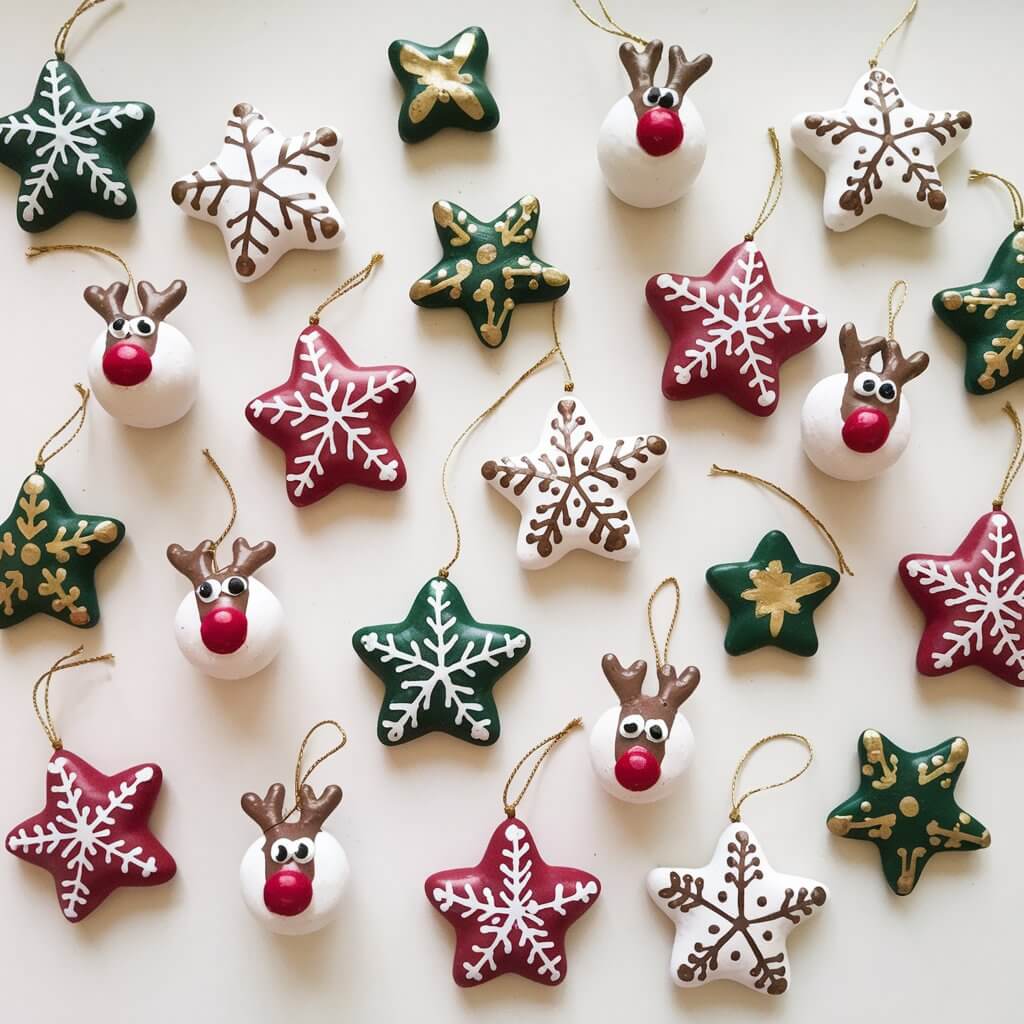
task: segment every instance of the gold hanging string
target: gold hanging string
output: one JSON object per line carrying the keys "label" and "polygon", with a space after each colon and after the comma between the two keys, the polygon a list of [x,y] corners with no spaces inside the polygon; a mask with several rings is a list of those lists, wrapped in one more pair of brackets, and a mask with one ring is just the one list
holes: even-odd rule
{"label": "gold hanging string", "polygon": [[1020,471],[1024,460],[1024,431],[1019,416],[1011,403],[1007,402],[1003,407],[1003,411],[1010,419],[1015,431],[1015,443],[1013,453],[998,493],[992,504],[993,510],[997,511],[1002,509],[1006,494]]}
{"label": "gold hanging string", "polygon": [[[46,464],[71,444],[83,428],[86,416],[87,405],[91,394],[90,390],[75,382],[74,386],[80,397],[80,404],[75,410],[42,444],[37,454],[35,462],[36,468],[41,471],[45,468]],[[80,420],[71,435],[58,447],[47,455],[46,450],[47,446],[58,438],[76,419]]]}
{"label": "gold hanging string", "polygon": [[[308,730],[300,746],[296,761],[294,777],[294,804],[288,812],[282,816],[281,823],[285,822],[297,810],[302,807],[301,789],[318,766],[343,748],[347,742],[347,733],[336,720],[326,719],[316,723]],[[332,726],[337,730],[341,738],[339,742],[316,759],[303,774],[302,764],[308,744],[316,731],[325,726]]]}
{"label": "gold hanging string", "polygon": [[58,30],[54,42],[54,52],[58,60],[64,61],[68,35],[72,27],[78,18],[86,12],[104,2],[104,0],[83,0],[71,15],[61,26]]}
{"label": "gold hanging string", "polygon": [[605,20],[606,24],[600,22],[583,8],[578,0],[571,0],[577,10],[590,24],[604,32],[629,40],[645,48],[649,41],[626,30],[612,18],[603,0],[598,0],[598,6]]}
{"label": "gold hanging string", "polygon": [[572,393],[574,389],[574,382],[568,362],[560,343],[557,329],[556,318],[557,299],[551,305],[551,323],[554,346],[553,351],[555,351],[561,360],[563,366],[565,377],[563,388],[566,393]]}
{"label": "gold hanging string", "polygon": [[878,64],[878,60],[884,48],[897,32],[899,32],[915,13],[918,5],[918,0],[912,0],[910,6],[899,20],[881,40],[873,55],[868,62],[869,68],[875,68]]}
{"label": "gold hanging string", "polygon": [[[647,616],[649,632],[655,655],[656,666],[659,671],[668,662],[669,648],[672,636],[677,622],[680,609],[681,597],[680,585],[676,577],[670,576],[662,580],[650,595],[647,605]],[[659,646],[653,621],[653,607],[656,597],[667,586],[671,586],[674,590],[675,599],[672,617],[665,638],[663,650],[659,650]]]}
{"label": "gold hanging string", "polygon": [[[138,306],[138,299],[134,277],[127,263],[119,254],[105,247],[88,244],[54,244],[50,245],[36,245],[26,248],[26,256],[30,259],[50,252],[89,252],[104,255],[119,263],[127,276],[129,293]],[[103,2],[103,0],[96,0],[96,2]]]}
{"label": "gold hanging string", "polygon": [[[741,820],[740,811],[742,804],[753,795],[782,787],[794,781],[807,771],[814,759],[813,746],[808,738],[799,733],[783,732],[767,736],[759,740],[747,749],[737,765],[733,775],[731,787],[731,799],[732,805],[729,816],[731,822],[736,823]],[[782,739],[791,739],[803,744],[807,750],[807,758],[804,764],[793,774],[783,780],[746,790],[737,800],[736,791],[740,775],[749,758],[759,749],[774,741]]]}
{"label": "gold hanging string", "polygon": [[[503,806],[506,814],[509,818],[515,817],[517,808],[544,760],[557,744],[574,729],[582,726],[582,719],[577,717],[572,720],[558,732],[542,740],[534,746],[523,756],[512,770],[505,784],[502,795]],[[525,782],[514,800],[509,801],[509,791],[516,776],[525,763],[538,751],[543,748],[543,752],[533,765]]]}
{"label": "gold hanging string", "polygon": [[[79,656],[84,650],[84,646],[80,646],[61,657],[35,682],[32,692],[33,705],[37,718],[54,750],[62,749],[63,744],[56,730],[51,716],[49,700],[51,679],[54,673],[101,661],[109,661],[114,659],[112,652],[73,661],[68,660]],[[41,709],[39,701],[39,688],[43,686],[43,701]]]}
{"label": "gold hanging string", "polygon": [[[905,303],[909,286],[905,280],[899,279],[893,283],[889,291],[887,303],[888,309],[887,339],[891,341],[895,339],[894,331],[895,322]],[[894,303],[895,297],[899,291],[899,303]]]}
{"label": "gold hanging string", "polygon": [[215,571],[216,569],[216,552],[219,546],[231,531],[236,521],[238,508],[236,495],[232,485],[223,470],[213,456],[208,448],[204,448],[202,452],[223,483],[228,493],[231,505],[231,514],[228,522],[216,540],[212,541],[208,548],[209,552],[213,555]]}
{"label": "gold hanging string", "polygon": [[343,295],[366,281],[372,272],[375,266],[383,260],[383,253],[375,252],[371,257],[367,265],[344,281],[316,307],[309,317],[309,324],[313,326],[318,325],[320,320],[320,315],[327,306]]}
{"label": "gold hanging string", "polygon": [[828,529],[803,503],[776,484],[763,478],[741,471],[723,467],[713,464],[709,475],[713,476],[720,475],[732,476],[759,484],[774,492],[788,501],[802,511],[807,517],[821,532],[826,538],[836,555],[840,572],[852,576],[854,574],[832,534]]}
{"label": "gold hanging string", "polygon": [[779,140],[774,126],[768,128],[768,137],[772,148],[774,165],[771,183],[754,226],[750,230],[744,237],[746,241],[753,241],[755,235],[771,216],[775,210],[781,198],[783,182],[783,167]]}
{"label": "gold hanging string", "polygon": [[1024,228],[1024,198],[1015,184],[1006,178],[998,174],[977,169],[970,169],[968,176],[968,182],[974,182],[989,179],[997,180],[1005,186],[1010,195],[1014,210],[1014,227],[1018,230]]}

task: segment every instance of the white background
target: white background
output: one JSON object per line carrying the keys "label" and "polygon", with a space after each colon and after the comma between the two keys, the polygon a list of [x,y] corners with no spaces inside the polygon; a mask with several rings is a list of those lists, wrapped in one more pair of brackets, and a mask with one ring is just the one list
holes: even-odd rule
{"label": "white background", "polygon": [[[627,28],[714,55],[715,66],[691,93],[708,126],[709,158],[692,194],[669,209],[624,208],[605,191],[595,161],[596,127],[626,85],[614,40],[588,26],[566,2],[361,4],[139,0],[90,13],[73,31],[68,55],[97,99],[147,99],[157,111],[156,130],[130,166],[140,215],[120,224],[80,214],[39,238],[22,235],[14,220],[16,176],[0,172],[4,346],[0,477],[12,501],[42,439],[70,411],[99,320],[81,299],[83,287],[119,276],[102,258],[61,254],[26,262],[30,241],[105,243],[159,287],[182,275],[191,290],[172,320],[195,344],[203,366],[200,403],[183,422],[155,433],[123,429],[95,405],[81,438],[47,467],[77,510],[118,515],[129,537],[99,571],[103,623],[85,633],[40,616],[0,636],[4,830],[39,809],[49,748],[30,708],[31,681],[77,642],[118,662],[56,677],[55,716],[68,746],[108,772],[152,758],[167,780],[152,824],[180,865],[171,885],[120,892],[80,926],[62,921],[48,874],[0,856],[0,958],[5,1018],[22,1021],[285,1019],[401,1020],[646,1019],[853,1021],[868,1015],[952,1020],[984,1009],[991,1021],[1015,1015],[1020,939],[1020,692],[977,670],[929,681],[913,670],[921,620],[895,576],[898,559],[910,550],[950,551],[989,505],[1010,452],[1011,430],[999,407],[1018,387],[981,399],[963,391],[962,344],[930,312],[933,291],[979,278],[1011,224],[1010,203],[998,184],[966,185],[971,165],[1024,179],[1016,103],[1024,10],[1011,0],[924,0],[913,25],[890,44],[883,63],[917,104],[973,111],[973,136],[942,168],[951,207],[946,223],[931,232],[879,219],[836,237],[821,225],[822,174],[788,143],[794,113],[840,105],[903,2],[617,3]],[[452,546],[437,474],[451,439],[549,344],[547,306],[520,307],[507,345],[485,351],[462,313],[417,310],[406,290],[438,257],[430,203],[446,197],[487,218],[527,191],[543,202],[537,253],[572,274],[560,324],[580,395],[606,432],[660,432],[670,439],[668,464],[632,502],[643,545],[628,567],[579,553],[536,575],[521,571],[513,553],[518,514],[478,476],[484,458],[531,449],[561,381],[555,367],[535,377],[468,441],[452,473],[466,547],[453,576],[479,618],[518,624],[533,635],[532,654],[497,686],[502,740],[481,750],[439,734],[388,750],[374,736],[382,686],[356,659],[348,639],[358,625],[398,619]],[[428,872],[476,860],[500,818],[504,775],[525,749],[578,713],[591,724],[613,699],[599,668],[602,653],[650,658],[643,608],[652,585],[671,572],[683,583],[683,609],[672,660],[700,665],[705,681],[686,707],[699,749],[680,792],[655,807],[622,806],[598,790],[580,732],[551,757],[521,808],[547,860],[593,869],[605,885],[600,901],[569,933],[569,978],[553,991],[510,975],[465,993],[451,981],[452,932],[421,893]],[[727,819],[729,778],[738,756],[755,738],[780,729],[807,733],[818,759],[800,782],[747,804],[746,815],[776,867],[828,883],[831,902],[791,939],[793,987],[778,1001],[727,983],[681,992],[668,979],[671,927],[642,889],[651,865],[703,865]],[[778,412],[758,420],[719,398],[669,405],[658,389],[667,341],[644,302],[643,282],[659,270],[704,274],[752,223],[770,176],[768,124],[782,135],[787,184],[779,210],[758,237],[779,288],[822,309],[831,327],[818,346],[786,364]],[[245,401],[284,378],[309,309],[378,248],[386,258],[369,283],[333,306],[322,320],[358,362],[403,362],[418,375],[418,392],[395,429],[410,481],[397,495],[348,488],[303,511],[286,501],[281,453],[244,422]],[[235,283],[216,228],[187,218],[170,200],[170,182],[216,155],[232,105],[252,101],[286,134],[333,123],[346,141],[331,187],[349,227],[339,252],[291,255],[253,286]],[[311,722],[330,715],[346,724],[351,742],[314,779],[343,784],[346,799],[330,821],[354,867],[343,916],[329,930],[303,939],[274,938],[249,919],[238,894],[237,863],[256,832],[237,804],[243,791],[290,779],[298,742]],[[869,726],[916,750],[962,732],[973,750],[956,795],[994,834],[990,851],[935,858],[910,898],[890,893],[871,844],[838,841],[825,830],[825,813],[857,786],[856,739]],[[847,319],[869,334],[884,330],[886,290],[896,276],[911,282],[897,336],[932,355],[932,368],[909,389],[916,434],[900,465],[873,484],[843,485],[820,476],[801,455],[799,408],[813,382],[838,369],[837,329]],[[171,619],[187,585],[163,557],[169,541],[193,545],[225,522],[226,496],[199,452],[209,444],[239,491],[239,532],[278,543],[278,557],[259,573],[287,608],[288,638],[278,661],[258,678],[233,684],[200,678],[176,651]],[[709,563],[745,559],[766,529],[783,528],[806,561],[830,561],[826,543],[795,509],[748,484],[706,477],[712,460],[773,478],[799,495],[833,528],[856,572],[817,613],[821,653],[807,661],[769,650],[732,660],[722,650],[725,613],[702,579]],[[385,55],[395,36],[436,44],[477,21],[487,29],[501,126],[486,137],[450,132],[410,147],[395,132],[400,94]],[[5,7],[0,108],[23,107],[71,0]],[[800,752],[785,747],[753,762],[752,783],[790,769]]]}

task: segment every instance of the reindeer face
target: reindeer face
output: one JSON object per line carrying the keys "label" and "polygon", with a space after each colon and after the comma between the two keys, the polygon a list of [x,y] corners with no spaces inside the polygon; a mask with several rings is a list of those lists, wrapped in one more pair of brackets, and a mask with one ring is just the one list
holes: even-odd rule
{"label": "reindeer face", "polygon": [[277,598],[251,574],[274,556],[277,548],[268,540],[251,549],[244,538],[237,538],[233,545],[231,565],[216,569],[209,539],[190,551],[176,544],[167,549],[168,560],[193,583],[193,593],[183,600],[176,617],[176,635],[180,649],[193,664],[217,678],[243,678],[261,670],[277,655],[283,630],[283,613]]}
{"label": "reindeer face", "polygon": [[349,874],[347,857],[338,841],[323,828],[323,823],[342,801],[342,790],[336,786],[328,786],[318,798],[309,786],[302,786],[298,822],[283,821],[285,787],[275,783],[263,798],[251,792],[242,797],[242,808],[261,828],[263,835],[250,846],[243,858],[240,873],[243,898],[250,911],[270,929],[282,934],[305,934],[323,927],[336,911]]}
{"label": "reindeer face", "polygon": [[629,802],[651,802],[664,796],[684,771],[693,749],[693,734],[680,708],[700,682],[700,670],[689,666],[680,676],[672,666],[663,666],[659,673],[659,689],[656,695],[643,695],[642,688],[647,669],[645,661],[637,661],[625,669],[614,655],[608,654],[602,661],[603,670],[619,699],[619,706],[611,708],[599,719],[591,734],[591,755],[594,768],[602,784],[613,795]]}

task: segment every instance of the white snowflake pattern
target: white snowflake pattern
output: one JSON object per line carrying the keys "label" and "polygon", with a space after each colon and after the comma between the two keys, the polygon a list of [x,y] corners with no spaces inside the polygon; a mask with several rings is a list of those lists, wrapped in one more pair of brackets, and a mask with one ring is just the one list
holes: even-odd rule
{"label": "white snowflake pattern", "polygon": [[123,874],[129,874],[133,869],[146,879],[156,872],[158,866],[154,856],[140,857],[143,849],[140,845],[127,850],[125,840],[112,838],[117,821],[117,812],[133,810],[132,800],[140,786],[154,778],[151,766],[140,766],[131,782],[122,782],[117,792],[108,791],[106,803],[91,806],[84,802],[82,789],[76,785],[77,775],[66,758],[57,757],[47,765],[48,775],[57,776],[51,785],[51,792],[59,797],[57,806],[68,813],[58,815],[44,828],[36,824],[31,834],[23,828],[8,838],[9,849],[51,854],[60,847],[60,855],[73,877],[61,880],[59,897],[65,917],[72,919],[78,917],[78,906],[86,904],[91,891],[85,879],[94,871],[98,857],[108,864],[117,861]]}
{"label": "white snowflake pattern", "polygon": [[19,133],[25,133],[27,145],[36,146],[35,155],[39,161],[30,167],[31,176],[25,178],[18,202],[23,205],[22,218],[27,224],[45,213],[44,202],[54,198],[53,187],[62,173],[69,170],[78,178],[88,177],[90,190],[95,194],[102,187],[102,198],[122,207],[128,200],[128,182],[115,178],[113,169],[102,165],[97,147],[111,129],[121,129],[125,118],[138,121],[146,116],[143,107],[136,103],[99,105],[87,113],[81,111],[74,100],[65,100],[65,95],[73,90],[58,60],[50,60],[44,67],[45,86],[40,93],[46,104],[20,115],[10,115],[0,121],[0,130],[4,143],[10,143]]}
{"label": "white snowflake pattern", "polygon": [[980,651],[990,642],[994,657],[1005,657],[1005,665],[1016,670],[1018,679],[1024,682],[1024,649],[1021,645],[1020,627],[1024,614],[1024,574],[1019,571],[1019,548],[1008,517],[1001,513],[990,517],[991,526],[980,554],[985,564],[977,569],[977,574],[968,569],[958,573],[948,564],[938,564],[932,559],[910,559],[906,564],[906,574],[919,582],[930,595],[943,595],[946,607],[963,609],[964,617],[952,620],[955,631],[946,631],[941,635],[950,645],[944,649],[930,652],[936,670],[952,669],[954,658]]}
{"label": "white snowflake pattern", "polygon": [[570,892],[561,882],[555,885],[551,900],[537,901],[531,886],[534,865],[530,854],[535,854],[526,830],[512,822],[503,831],[507,842],[500,851],[505,862],[499,866],[503,879],[501,891],[496,893],[487,885],[478,894],[472,884],[465,884],[458,893],[451,881],[433,889],[432,898],[440,911],[445,914],[454,907],[460,909],[462,920],[477,920],[479,932],[486,944],[473,944],[471,948],[480,958],[462,963],[467,981],[483,981],[483,971],[498,972],[497,957],[499,953],[510,954],[514,946],[527,950],[527,964],[534,966],[539,976],[557,982],[562,978],[564,956],[549,953],[556,944],[549,936],[551,915],[566,916],[566,906],[577,903],[588,904],[598,895],[598,886],[595,881],[577,882]]}

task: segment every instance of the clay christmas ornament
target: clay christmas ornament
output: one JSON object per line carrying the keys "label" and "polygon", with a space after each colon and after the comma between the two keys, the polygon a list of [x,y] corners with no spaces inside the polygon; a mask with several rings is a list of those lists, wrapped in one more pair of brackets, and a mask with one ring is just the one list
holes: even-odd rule
{"label": "clay christmas ornament", "polygon": [[320,127],[295,136],[285,136],[268,123],[263,114],[247,102],[234,106],[221,152],[211,163],[174,183],[171,192],[173,201],[192,216],[219,226],[238,281],[252,282],[270,270],[283,255],[293,249],[325,250],[338,247],[344,236],[344,224],[326,185],[337,163],[342,140],[334,127]]}
{"label": "clay christmas ornament", "polygon": [[535,196],[527,194],[491,221],[481,221],[456,204],[442,200],[433,204],[433,217],[443,252],[442,259],[410,287],[410,299],[423,308],[459,307],[467,314],[480,341],[488,347],[498,347],[508,338],[513,310],[520,302],[550,302],[564,294],[569,289],[569,277],[560,270],[539,260],[533,250],[541,205]]}
{"label": "clay christmas ornament", "polygon": [[967,741],[959,736],[917,753],[901,749],[876,730],[865,730],[859,739],[860,779],[858,791],[828,814],[827,827],[835,836],[872,841],[878,848],[886,881],[895,893],[906,896],[913,890],[932,855],[948,850],[969,851],[987,848],[992,840],[986,827],[960,808],[953,795],[969,753]]}
{"label": "clay christmas ornament", "polygon": [[407,143],[416,143],[429,138],[442,128],[453,127],[476,132],[486,132],[495,128],[499,120],[498,107],[484,79],[484,73],[489,51],[487,36],[481,27],[469,27],[438,47],[430,47],[402,39],[393,41],[388,50],[389,62],[404,92],[398,123],[399,136]]}
{"label": "clay christmas ornament", "polygon": [[530,651],[530,638],[524,631],[511,626],[480,623],[472,617],[460,592],[449,579],[439,576],[428,581],[418,593],[406,618],[397,623],[368,626],[356,630],[352,640],[354,651],[384,685],[384,698],[378,719],[377,734],[381,743],[392,747],[438,730],[477,745],[492,745],[500,736],[500,723],[492,691],[496,683]]}

